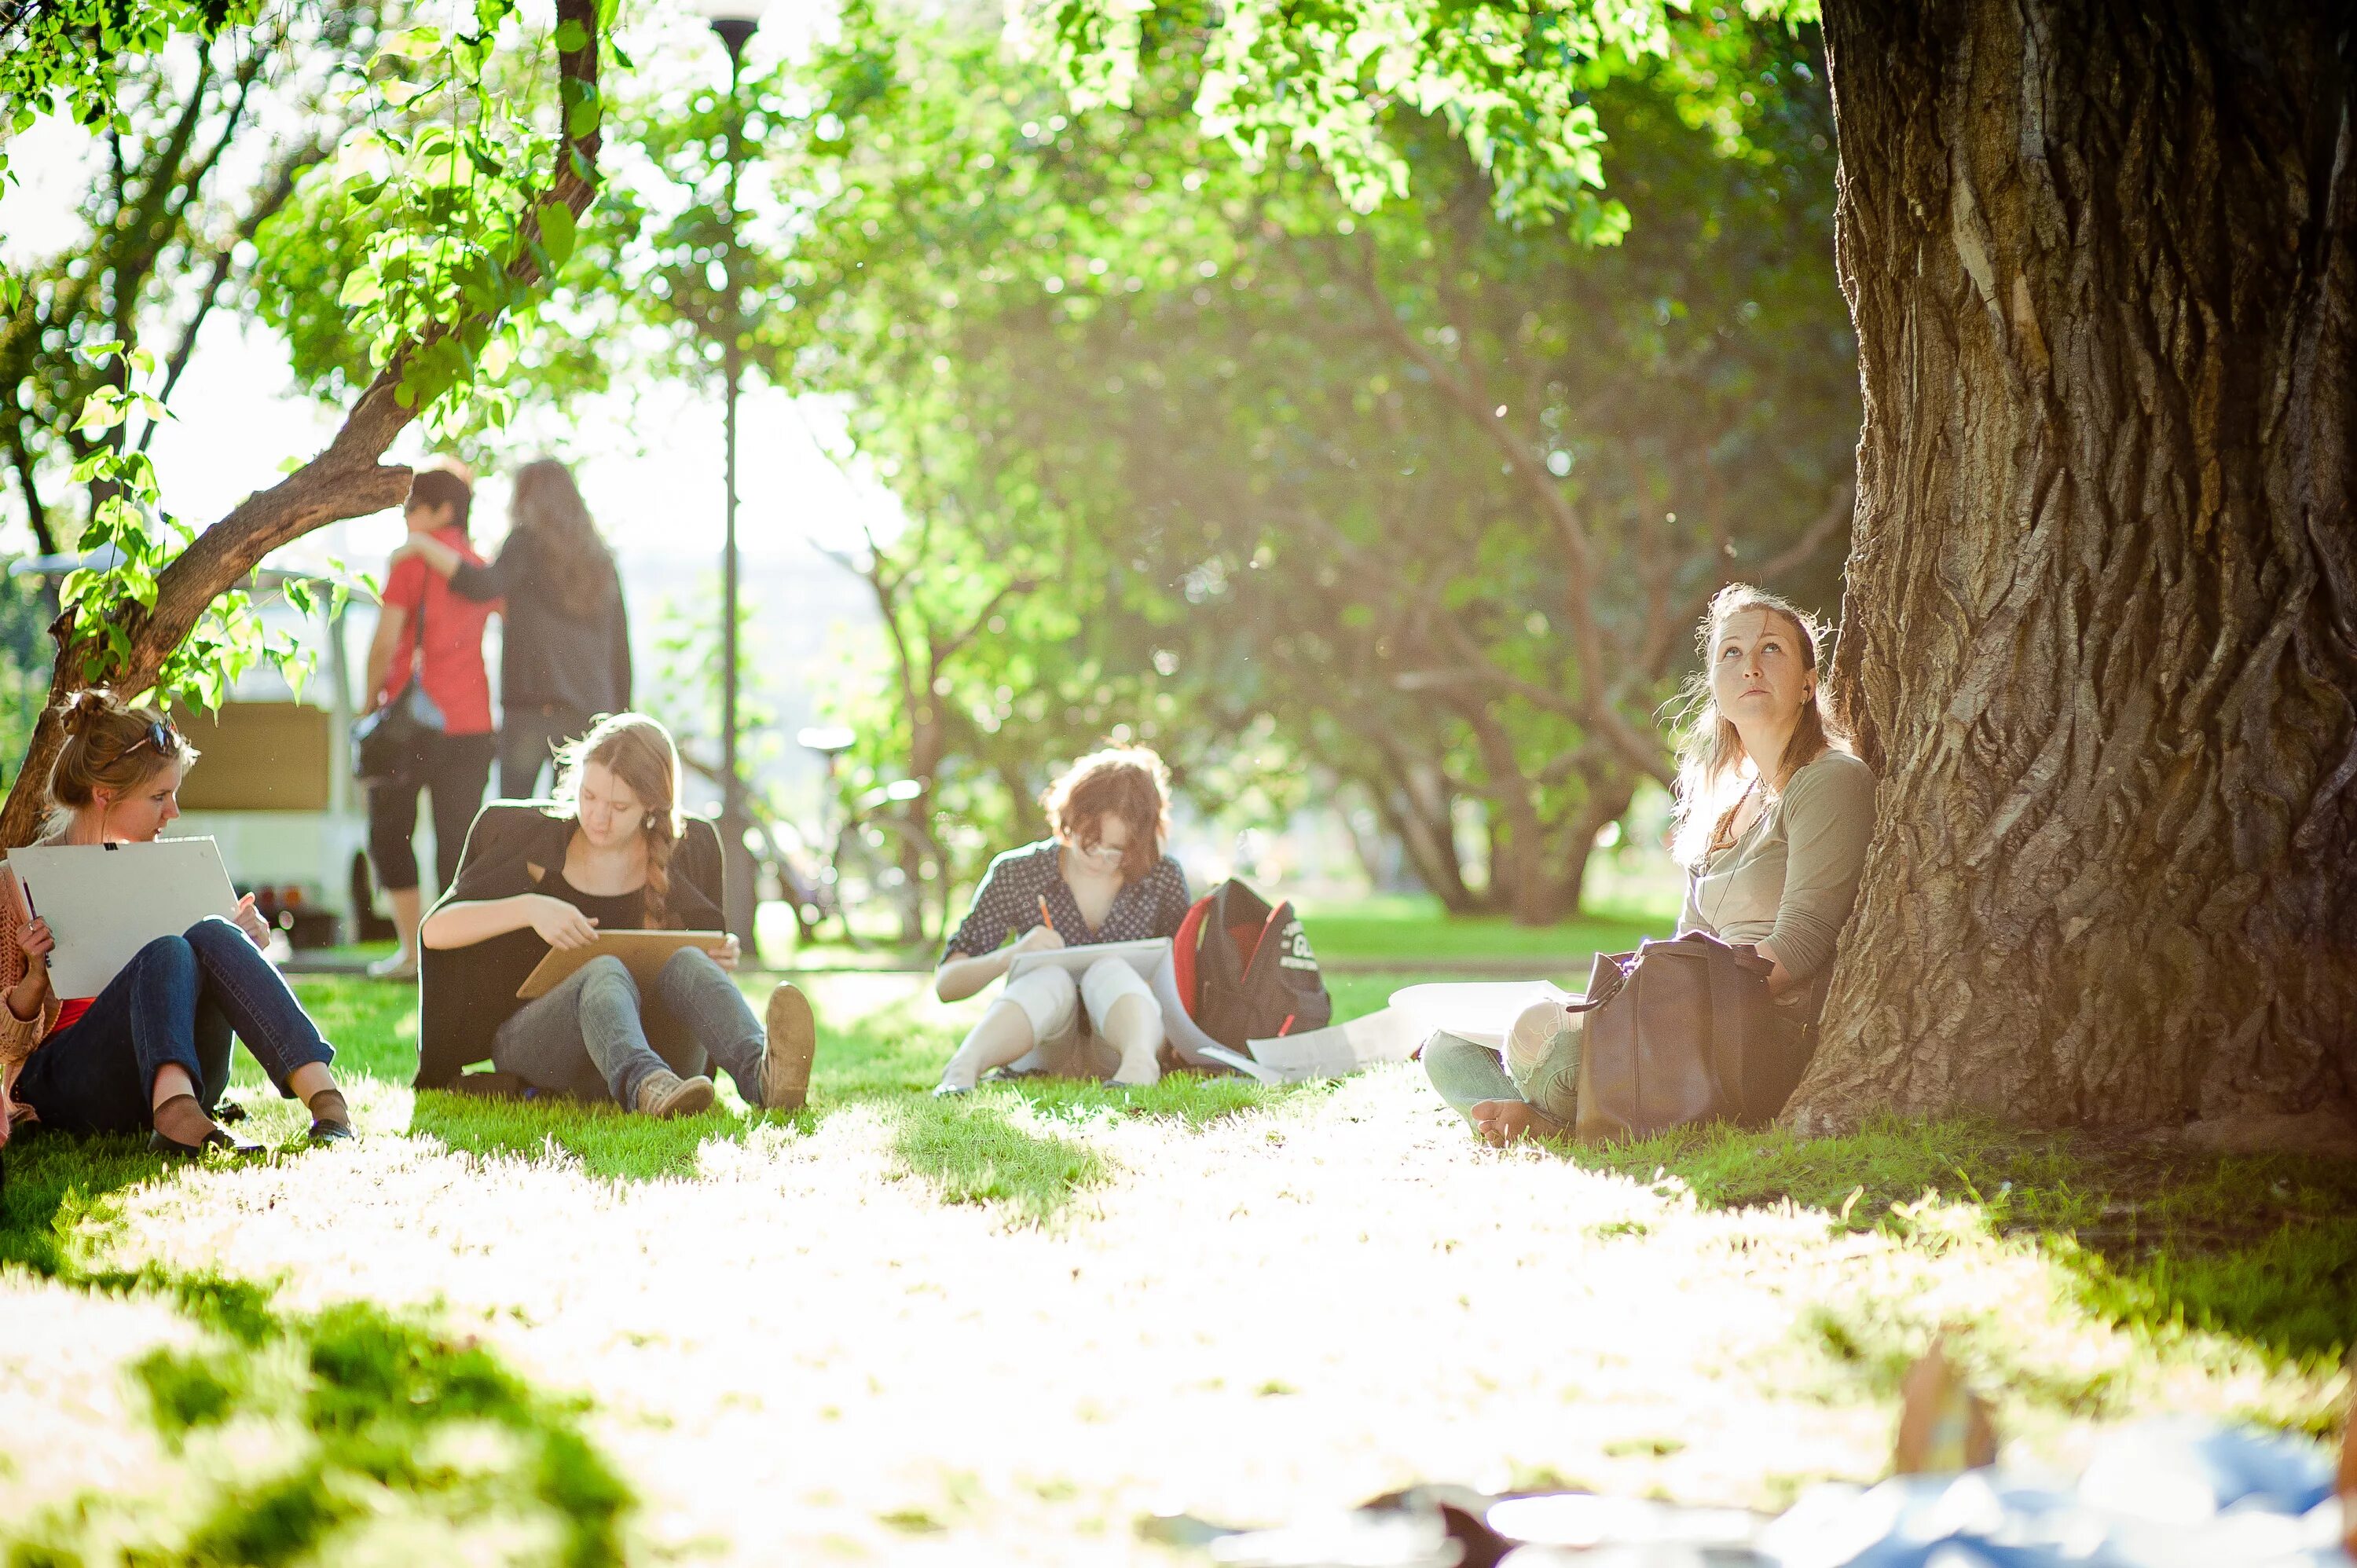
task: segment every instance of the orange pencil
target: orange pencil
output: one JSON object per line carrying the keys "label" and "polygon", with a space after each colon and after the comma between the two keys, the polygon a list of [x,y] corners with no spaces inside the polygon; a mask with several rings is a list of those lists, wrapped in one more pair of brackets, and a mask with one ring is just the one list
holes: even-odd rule
{"label": "orange pencil", "polygon": [[1039,897],[1039,907],[1043,924],[1053,933],[1056,929],[1046,899],[1043,894]]}

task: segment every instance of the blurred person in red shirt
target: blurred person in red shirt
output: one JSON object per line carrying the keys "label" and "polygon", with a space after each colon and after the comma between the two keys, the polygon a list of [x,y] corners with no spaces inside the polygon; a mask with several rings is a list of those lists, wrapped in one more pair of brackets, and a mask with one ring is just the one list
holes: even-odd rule
{"label": "blurred person in red shirt", "polygon": [[[405,779],[369,784],[369,843],[376,876],[391,902],[400,949],[370,968],[382,978],[414,979],[417,970],[417,932],[423,907],[420,870],[413,843],[421,789],[432,797],[437,892],[452,885],[468,829],[483,800],[497,746],[482,642],[487,619],[502,606],[459,596],[422,559],[397,552],[388,576],[366,665],[370,713],[393,702],[414,679],[423,690],[425,712],[442,722],[421,735]],[[446,468],[426,468],[415,473],[404,511],[410,539],[428,538],[479,566],[466,532],[473,491],[466,476]]]}

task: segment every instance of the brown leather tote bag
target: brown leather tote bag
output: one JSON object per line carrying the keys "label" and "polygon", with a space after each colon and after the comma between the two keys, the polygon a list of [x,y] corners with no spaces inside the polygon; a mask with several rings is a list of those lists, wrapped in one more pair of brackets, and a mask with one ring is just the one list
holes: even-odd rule
{"label": "brown leather tote bag", "polygon": [[1772,965],[1749,948],[1731,946],[1704,933],[1692,933],[1671,940],[1645,940],[1635,953],[1597,954],[1587,995],[1568,1010],[1585,1015],[1577,1091],[1577,1135],[1583,1140],[1617,1141],[1640,1139],[1675,1126],[1722,1120],[1754,1128],[1773,1120],[1796,1087],[1812,1048],[1811,1033],[1771,1004],[1766,987]]}

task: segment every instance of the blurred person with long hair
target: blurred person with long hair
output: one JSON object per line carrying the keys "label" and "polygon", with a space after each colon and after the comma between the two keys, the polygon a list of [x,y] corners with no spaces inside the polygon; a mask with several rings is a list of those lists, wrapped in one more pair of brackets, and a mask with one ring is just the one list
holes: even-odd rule
{"label": "blurred person with long hair", "polygon": [[[1157,754],[1145,747],[1115,747],[1083,757],[1052,783],[1042,798],[1052,837],[998,855],[989,866],[963,921],[949,939],[937,971],[936,993],[942,1002],[962,1001],[1006,973],[1018,954],[1175,936],[1190,905],[1184,871],[1165,848],[1169,832],[1168,770]],[[1089,967],[1077,982],[1067,969],[1046,966],[1010,980],[949,1061],[935,1094],[971,1092],[982,1073],[1029,1058],[1049,1072],[1143,1087],[1157,1081],[1165,1026],[1158,1000],[1135,969],[1119,959],[1104,958]]]}
{"label": "blurred person with long hair", "polygon": [[662,1118],[693,1114],[712,1105],[716,1087],[695,1058],[706,1058],[729,1072],[753,1109],[793,1111],[803,1105],[815,1043],[815,1024],[805,996],[790,983],[775,985],[758,1021],[731,977],[741,955],[734,936],[677,950],[645,990],[619,957],[598,954],[539,998],[519,1001],[518,987],[549,951],[592,945],[601,930],[722,929],[722,866],[718,837],[709,823],[680,811],[678,756],[670,733],[654,718],[626,712],[607,716],[562,749],[554,802],[495,802],[479,815],[455,884],[425,921],[420,1082],[435,1086],[427,1063],[481,1060],[542,1091],[611,1101],[630,1112]]}
{"label": "blurred person with long hair", "polygon": [[416,935],[423,907],[420,869],[414,846],[421,788],[432,798],[437,893],[450,886],[470,822],[482,802],[497,746],[482,642],[488,618],[498,607],[459,596],[419,558],[427,548],[463,563],[480,564],[467,538],[473,492],[468,478],[454,469],[432,467],[415,473],[404,510],[408,541],[393,555],[365,671],[370,713],[393,703],[414,679],[442,722],[439,730],[420,735],[410,769],[403,779],[374,780],[368,787],[369,847],[377,879],[391,903],[399,948],[369,970],[379,978],[413,979],[417,972]]}
{"label": "blurred person with long hair", "polygon": [[[312,1114],[311,1141],[330,1144],[353,1137],[348,1106],[328,1067],[335,1053],[263,950],[269,931],[247,894],[230,915],[207,918],[145,944],[95,996],[67,998],[54,994],[48,960],[56,940],[8,868],[0,871],[0,1144],[15,1120],[81,1134],[148,1132],[150,1151],[186,1159],[216,1148],[243,1155],[262,1151],[225,1132],[214,1120],[230,1074],[232,1029],[284,1096],[303,1100]],[[60,714],[66,736],[46,784],[50,814],[42,844],[111,845],[153,842],[179,813],[176,792],[199,753],[159,710],[128,706],[102,688],[69,698]]]}
{"label": "blurred person with long hair", "polygon": [[[1696,630],[1703,669],[1689,681],[1681,729],[1672,851],[1688,880],[1676,933],[1705,932],[1732,945],[1748,944],[1773,965],[1767,983],[1778,1027],[1812,1032],[1824,1005],[1836,944],[1855,900],[1875,819],[1876,780],[1868,767],[1851,752],[1823,696],[1822,629],[1815,618],[1781,596],[1738,583],[1715,594]],[[1576,1122],[1581,1020],[1552,1002],[1526,1008],[1508,1030],[1502,1052],[1444,1032],[1428,1040],[1421,1056],[1442,1097],[1492,1144],[1566,1133]]]}
{"label": "blurred person with long hair", "polygon": [[554,459],[540,458],[517,470],[511,506],[511,528],[495,560],[484,564],[428,536],[406,547],[462,597],[504,605],[500,679],[500,795],[515,800],[536,797],[540,777],[559,746],[586,733],[595,715],[627,710],[632,700],[632,668],[624,597],[617,566],[567,467]]}

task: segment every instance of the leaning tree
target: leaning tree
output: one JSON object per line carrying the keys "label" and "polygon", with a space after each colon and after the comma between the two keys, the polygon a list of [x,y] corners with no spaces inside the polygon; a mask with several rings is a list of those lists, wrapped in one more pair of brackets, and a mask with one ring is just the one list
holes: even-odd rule
{"label": "leaning tree", "polygon": [[[514,323],[547,275],[565,263],[598,181],[600,42],[612,28],[617,0],[556,0],[552,26],[535,29],[527,47],[543,63],[541,91],[517,93],[497,70],[501,35],[527,29],[515,0],[478,0],[452,27],[416,27],[382,35],[367,73],[378,109],[313,177],[335,182],[341,199],[371,207],[375,229],[364,263],[346,280],[341,300],[371,343],[374,373],[327,448],[201,532],[182,531],[157,509],[153,468],[143,451],[102,448],[75,471],[113,484],[80,537],[84,548],[112,546],[111,563],[69,575],[52,635],[58,644],[49,709],[38,723],[0,816],[0,846],[28,843],[38,829],[49,767],[65,738],[56,705],[77,690],[103,682],[128,693],[191,691],[218,698],[228,669],[260,652],[259,633],[235,596],[268,553],[327,523],[396,507],[406,497],[410,469],[381,461],[398,434],[418,419],[451,406],[511,353]],[[18,131],[61,109],[101,135],[124,124],[117,92],[125,66],[191,36],[204,41],[254,26],[260,6],[205,0],[33,0],[0,12],[0,121]],[[89,431],[163,414],[160,401],[135,378],[159,369],[136,345],[117,344],[124,378],[89,399],[80,422]],[[0,305],[13,309],[23,297],[23,281],[0,273]]]}
{"label": "leaning tree", "polygon": [[[1880,819],[1814,1062],[1791,1114],[1805,1126],[1848,1126],[1876,1110],[1979,1109],[2029,1124],[2222,1122],[2282,1135],[2299,1116],[2338,1125],[2357,1110],[2357,17],[2346,3],[2260,0],[2141,5],[2062,0],[1824,0],[1839,158],[1837,259],[1859,338],[1866,410],[1838,671],[1863,752],[1881,769]],[[1364,205],[1395,194],[1405,176],[1370,131],[1393,102],[1447,114],[1492,173],[1501,214],[1521,220],[1591,199],[1603,170],[1584,85],[1663,48],[1667,7],[1554,0],[1454,0],[1297,8],[1281,0],[1232,0],[1213,47],[1223,70],[1200,108],[1244,156],[1311,147]],[[1168,6],[1049,0],[1033,22],[1083,98],[1122,97]],[[1801,20],[1811,0],[1746,5]]]}

